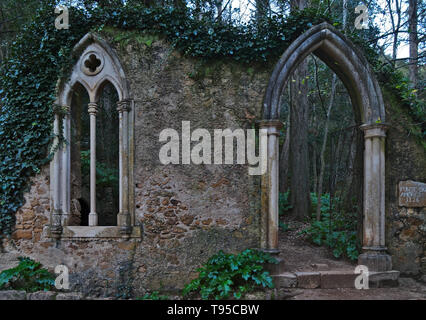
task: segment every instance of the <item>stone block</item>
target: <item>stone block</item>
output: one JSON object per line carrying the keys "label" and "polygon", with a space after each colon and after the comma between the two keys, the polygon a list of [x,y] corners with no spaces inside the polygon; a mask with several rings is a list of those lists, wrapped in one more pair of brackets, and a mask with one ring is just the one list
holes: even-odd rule
{"label": "stone block", "polygon": [[25,239],[27,240],[32,239],[32,231],[30,230],[17,230],[12,234],[13,239],[17,240],[21,239]]}
{"label": "stone block", "polygon": [[0,300],[26,300],[26,292],[24,291],[10,290],[6,290],[4,291],[0,291]]}
{"label": "stone block", "polygon": [[320,287],[321,281],[321,274],[318,272],[296,272],[295,274],[297,278],[297,288],[314,289]]}
{"label": "stone block", "polygon": [[342,288],[354,288],[355,284],[355,279],[360,274],[356,274],[352,271],[322,271],[321,274],[321,289]]}
{"label": "stone block", "polygon": [[398,280],[399,276],[400,276],[400,272],[395,270],[390,270],[392,271],[382,272],[373,272],[369,273],[369,280],[372,281],[391,280]]}
{"label": "stone block", "polygon": [[383,253],[368,252],[360,255],[359,254],[358,261],[358,265],[363,265],[367,266],[370,272],[379,272],[388,271],[392,270],[392,260],[390,255]]}
{"label": "stone block", "polygon": [[55,298],[57,294],[57,292],[49,291],[37,291],[39,292],[30,293],[27,295],[27,299],[30,300],[55,300]]}
{"label": "stone block", "polygon": [[297,286],[297,276],[293,273],[286,272],[281,274],[272,276],[274,283],[275,288],[293,288]]}
{"label": "stone block", "polygon": [[369,275],[369,287],[372,288],[395,287],[400,286],[398,281],[400,273],[399,271],[393,270],[392,271],[380,272],[371,272]]}
{"label": "stone block", "polygon": [[315,263],[311,264],[312,267],[313,268],[318,271],[326,271],[330,269],[329,266],[330,265],[324,264]]}
{"label": "stone block", "polygon": [[84,297],[83,298],[83,294],[79,293],[71,292],[69,293],[60,293],[56,296],[56,300],[82,300]]}
{"label": "stone block", "polygon": [[277,263],[265,263],[264,265],[264,269],[270,273],[270,275],[279,275],[285,272],[284,270],[285,268],[284,264],[284,260],[279,258],[274,258],[279,262]]}

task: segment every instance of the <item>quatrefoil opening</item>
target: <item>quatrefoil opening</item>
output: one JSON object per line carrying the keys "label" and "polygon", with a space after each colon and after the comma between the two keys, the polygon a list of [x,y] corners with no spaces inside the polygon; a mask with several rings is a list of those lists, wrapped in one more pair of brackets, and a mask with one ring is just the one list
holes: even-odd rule
{"label": "quatrefoil opening", "polygon": [[84,62],[86,68],[88,68],[91,72],[95,72],[97,68],[101,65],[101,60],[98,59],[95,54],[91,54],[89,57],[89,59]]}
{"label": "quatrefoil opening", "polygon": [[85,56],[83,60],[82,67],[83,72],[87,75],[88,75],[92,76],[97,74],[102,70],[103,66],[103,60],[101,56],[93,52],[88,52]]}

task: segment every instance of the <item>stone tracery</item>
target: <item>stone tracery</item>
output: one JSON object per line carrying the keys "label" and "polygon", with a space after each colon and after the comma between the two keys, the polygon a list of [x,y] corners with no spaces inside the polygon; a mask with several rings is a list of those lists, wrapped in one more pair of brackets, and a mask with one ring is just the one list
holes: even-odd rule
{"label": "stone tracery", "polygon": [[[99,236],[106,237],[130,237],[134,231],[138,237],[138,229],[132,226],[134,212],[129,204],[133,196],[128,182],[133,169],[130,165],[130,152],[129,137],[133,128],[129,126],[130,118],[134,116],[126,79],[119,60],[114,52],[103,40],[92,34],[88,34],[78,43],[74,50],[76,52],[83,52],[73,69],[69,82],[60,81],[59,86],[58,104],[65,106],[69,110],[71,105],[72,93],[77,84],[81,85],[86,90],[89,97],[89,103],[85,109],[90,118],[90,211],[88,219],[88,227],[95,227],[85,233],[76,226],[69,226],[71,209],[70,184],[70,173],[71,169],[70,158],[70,148],[69,144],[60,147],[51,166],[53,173],[52,197],[53,203],[51,230],[52,236],[56,238],[81,237],[95,238]],[[117,92],[119,100],[117,109],[119,125],[119,174],[119,212],[117,212],[117,229],[97,226],[99,219],[96,204],[96,125],[99,108],[98,100],[104,87],[107,82],[111,83]],[[71,141],[70,126],[70,116],[68,112],[64,117],[56,116],[55,121],[55,128],[59,131],[59,122],[63,122],[65,140]]]}

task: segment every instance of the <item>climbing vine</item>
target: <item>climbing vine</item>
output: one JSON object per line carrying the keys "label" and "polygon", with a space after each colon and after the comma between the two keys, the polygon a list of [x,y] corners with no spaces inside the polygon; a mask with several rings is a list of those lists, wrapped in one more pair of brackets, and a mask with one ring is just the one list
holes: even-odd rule
{"label": "climbing vine", "polygon": [[[43,0],[32,22],[22,27],[19,35],[11,48],[10,58],[1,65],[0,76],[0,95],[1,99],[0,120],[0,178],[1,182],[0,205],[0,237],[10,234],[14,223],[14,214],[23,203],[23,193],[29,189],[29,178],[40,171],[42,167],[50,161],[53,148],[52,126],[55,109],[54,105],[57,79],[68,74],[75,58],[72,54],[72,48],[89,31],[101,31],[105,26],[128,30],[146,32],[164,37],[178,50],[187,56],[207,59],[218,58],[227,58],[248,64],[274,63],[291,42],[312,26],[327,21],[339,29],[339,22],[333,22],[333,18],[317,14],[316,10],[308,9],[293,13],[287,17],[276,15],[267,19],[260,24],[252,22],[237,26],[207,18],[199,20],[194,17],[190,9],[178,9],[170,7],[148,8],[141,6],[126,6],[111,8],[97,8],[85,10],[79,7],[70,8],[70,29],[57,30],[54,26],[54,5],[51,1]],[[362,48],[370,51],[366,55],[385,85],[389,87],[406,106],[414,118],[421,120],[425,113],[424,108],[411,92],[405,80],[392,68],[383,64],[376,53],[360,34],[352,34],[351,39]],[[421,129],[419,134],[424,135]]]}

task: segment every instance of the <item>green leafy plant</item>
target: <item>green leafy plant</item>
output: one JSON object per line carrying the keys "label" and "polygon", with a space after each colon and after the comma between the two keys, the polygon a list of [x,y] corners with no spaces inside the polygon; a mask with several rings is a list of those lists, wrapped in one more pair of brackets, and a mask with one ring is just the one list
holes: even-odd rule
{"label": "green leafy plant", "polygon": [[42,268],[41,263],[35,261],[29,258],[19,257],[19,264],[14,268],[5,270],[0,273],[0,289],[3,290],[8,289],[19,290],[23,290],[27,292],[32,292],[44,290],[51,290],[54,288],[55,278],[47,269]]}
{"label": "green leafy plant", "polygon": [[279,228],[280,226],[281,230],[285,232],[285,231],[289,230],[289,225],[281,221],[279,223]]}
{"label": "green leafy plant", "polygon": [[291,209],[292,209],[292,206],[289,199],[290,191],[289,191],[282,193],[280,191],[279,196],[279,215],[283,215]]}
{"label": "green leafy plant", "polygon": [[344,255],[353,260],[357,260],[359,253],[359,248],[357,236],[357,220],[356,213],[349,213],[342,211],[334,211],[335,205],[330,203],[330,195],[326,194],[322,195],[321,215],[321,221],[316,221],[316,209],[317,197],[313,192],[311,195],[313,211],[311,225],[300,233],[306,234],[312,242],[320,246],[324,245],[332,249],[333,254],[337,259]]}
{"label": "green leafy plant", "polygon": [[188,284],[183,291],[183,296],[187,296],[191,293],[198,292],[202,299],[226,299],[232,296],[237,299],[240,299],[242,295],[253,290],[257,287],[273,288],[273,283],[268,271],[264,270],[264,263],[277,263],[277,261],[269,255],[261,251],[248,249],[236,255],[232,254],[227,254],[221,251],[210,258],[205,265],[197,269],[199,276]]}
{"label": "green leafy plant", "polygon": [[[331,203],[330,194],[326,193],[321,195],[321,215],[324,214],[328,213],[333,210],[334,210],[335,206],[335,205],[339,200],[338,198],[334,198],[334,203]],[[317,194],[315,192],[311,192],[310,194],[311,200],[311,206],[312,212],[316,212],[317,208],[318,198]]]}
{"label": "green leafy plant", "polygon": [[[104,163],[97,161],[96,164],[96,184],[101,186],[104,185],[108,186],[113,185],[113,186],[118,184],[118,170],[113,168],[109,167]],[[83,175],[89,176],[90,172],[90,150],[85,151],[81,151],[81,166]]]}
{"label": "green leafy plant", "polygon": [[[289,198],[290,194],[290,190],[287,190],[289,191],[283,193],[279,192],[279,216],[281,216],[285,215],[288,211],[292,209],[293,206],[290,204],[290,200]],[[289,229],[289,225],[281,221],[279,221],[279,228],[284,232],[288,230]]]}

